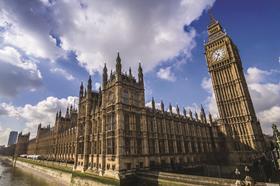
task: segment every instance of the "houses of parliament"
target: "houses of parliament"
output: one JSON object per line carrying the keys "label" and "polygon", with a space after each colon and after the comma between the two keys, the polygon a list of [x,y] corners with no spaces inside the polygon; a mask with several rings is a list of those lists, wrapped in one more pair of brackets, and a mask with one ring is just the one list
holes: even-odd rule
{"label": "houses of parliament", "polygon": [[155,168],[172,170],[179,166],[185,167],[206,164],[247,164],[260,155],[265,151],[265,145],[260,124],[257,119],[244,75],[241,59],[237,47],[229,36],[223,30],[222,25],[212,16],[208,28],[208,40],[205,44],[205,56],[211,78],[220,118],[213,120],[211,114],[206,114],[202,106],[200,113],[194,113],[190,110],[181,109],[177,106],[174,110],[172,105],[166,106],[161,100],[160,109],[156,108],[154,98],[151,107],[145,106],[145,99],[144,78],[141,64],[139,64],[137,77],[134,77],[130,68],[128,75],[123,73],[121,57],[117,55],[115,67],[115,71],[109,75],[105,64],[103,71],[101,89],[96,92],[92,90],[92,81],[90,76],[86,85],[80,84],[78,108],[68,107],[65,114],[58,112],[53,126],[42,127],[39,125],[36,137],[29,140],[29,134],[19,134],[15,154],[36,154],[47,160],[73,162],[73,170],[82,171],[93,171],[102,176],[107,176],[119,179],[134,173],[138,170],[146,170]]}

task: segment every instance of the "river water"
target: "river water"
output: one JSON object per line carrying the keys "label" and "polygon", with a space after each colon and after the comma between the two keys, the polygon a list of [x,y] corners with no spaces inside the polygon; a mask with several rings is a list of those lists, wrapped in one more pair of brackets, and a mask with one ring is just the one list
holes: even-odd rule
{"label": "river water", "polygon": [[56,183],[52,180],[48,180],[44,178],[39,177],[25,171],[23,171],[18,168],[13,168],[11,163],[6,159],[2,157],[0,157],[0,186],[53,186],[58,185],[60,184]]}

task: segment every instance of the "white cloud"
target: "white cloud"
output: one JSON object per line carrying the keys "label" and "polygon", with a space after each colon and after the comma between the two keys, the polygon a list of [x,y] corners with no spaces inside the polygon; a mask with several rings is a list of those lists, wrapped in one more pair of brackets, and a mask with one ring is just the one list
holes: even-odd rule
{"label": "white cloud", "polygon": [[0,50],[0,72],[1,76],[0,81],[0,95],[7,97],[12,97],[18,94],[21,90],[30,89],[34,90],[41,86],[42,82],[42,77],[41,73],[37,67],[36,63],[30,60],[23,57],[15,48],[6,46]]}
{"label": "white cloud", "polygon": [[95,82],[94,86],[95,88],[95,90],[99,90],[99,89],[101,86],[100,82]]}
{"label": "white cloud", "polygon": [[161,79],[174,82],[175,80],[176,82],[176,77],[174,73],[171,71],[171,67],[167,67],[165,68],[160,68],[158,72],[157,73],[157,77]]}
{"label": "white cloud", "polygon": [[[273,122],[279,125],[280,119],[280,80],[278,75],[279,71],[275,70],[271,70],[267,71],[255,67],[251,67],[247,69],[245,74],[249,90],[257,116],[261,123],[262,127],[264,133],[272,133],[271,126]],[[208,104],[208,110],[214,113],[218,113],[215,98],[212,87],[210,78],[203,78],[201,85],[209,94],[206,100]],[[271,82],[271,76],[275,76],[278,82]]]}
{"label": "white cloud", "polygon": [[75,79],[73,75],[69,73],[65,70],[60,68],[51,68],[50,71],[55,74],[61,75],[62,76],[68,80],[70,81]]}
{"label": "white cloud", "polygon": [[199,18],[203,11],[213,5],[215,0],[175,0],[171,1],[167,0],[156,0],[152,1],[148,0],[126,0],[116,1],[112,0],[104,1],[52,1],[42,0],[39,2],[31,2],[23,4],[18,4],[7,1],[0,2],[0,25],[5,28],[1,35],[2,39],[4,45],[10,45],[21,50],[28,56],[49,59],[54,62],[58,57],[64,56],[67,51],[75,51],[78,60],[81,66],[87,69],[91,74],[97,71],[101,72],[104,62],[106,62],[109,69],[113,69],[117,50],[121,53],[124,68],[127,69],[130,65],[133,70],[137,68],[140,59],[143,64],[144,72],[151,70],[157,65],[166,60],[172,58],[180,53],[186,57],[190,57],[192,49],[195,45],[196,30],[190,27],[187,32],[184,32],[184,25],[190,26],[191,22]]}
{"label": "white cloud", "polygon": [[[268,123],[268,125],[267,127],[272,127],[271,126],[271,124],[274,123],[278,124],[278,127],[280,127],[280,107],[279,105],[277,106],[273,106],[270,108],[266,110],[262,111],[258,113],[259,118],[261,118],[261,120],[267,123]],[[270,123],[270,126],[269,125]]]}
{"label": "white cloud", "polygon": [[[159,110],[161,109],[161,103],[159,102],[155,102],[155,108]],[[150,101],[146,103],[145,106],[151,108],[152,108],[152,101]]]}
{"label": "white cloud", "polygon": [[[40,17],[33,7],[28,7],[30,8],[23,13],[27,15],[20,15],[20,11],[16,12],[13,12],[12,6],[7,5],[2,1],[0,12],[0,23],[5,29],[0,35],[3,39],[2,41],[4,45],[8,46],[12,46],[21,50],[28,56],[33,56],[39,58],[54,59],[59,56],[62,55],[63,51],[57,47],[50,37],[51,28],[49,23],[47,23],[44,17]],[[23,8],[28,5],[24,5],[19,8]],[[25,20],[26,16],[31,16]],[[32,17],[32,20],[29,19]]]}
{"label": "white cloud", "polygon": [[140,59],[142,60],[144,71],[153,69],[159,63],[175,56],[180,52],[184,52],[186,56],[190,56],[190,50],[193,46],[194,38],[196,34],[194,29],[184,33],[183,26],[188,25],[200,16],[204,10],[213,4],[214,0],[204,0],[200,1],[188,0],[160,1],[162,0],[151,1],[147,0],[139,1],[138,0],[130,1],[125,0],[119,1],[110,0],[108,1],[91,1],[81,3],[77,1],[58,1],[51,6],[56,18],[59,18],[59,22],[58,29],[61,34],[62,48],[65,50],[71,50],[76,51],[78,59],[81,65],[87,69],[90,73],[101,70],[105,61],[111,70],[114,66],[117,51],[119,51],[123,60],[123,64],[126,69],[130,66],[135,70]]}
{"label": "white cloud", "polygon": [[33,130],[40,122],[44,126],[48,125],[49,124],[53,125],[54,123],[56,111],[57,112],[60,108],[64,114],[65,111],[67,106],[69,106],[75,102],[76,105],[78,103],[77,100],[79,98],[70,96],[69,97],[60,99],[55,97],[47,97],[46,99],[39,102],[35,105],[27,104],[23,106],[17,107],[11,104],[3,103],[0,104],[0,115],[5,115],[9,117],[13,117],[23,121],[26,127],[26,131],[31,130],[32,132],[36,132]]}
{"label": "white cloud", "polygon": [[0,134],[1,132],[0,139],[0,145],[7,145],[8,141],[9,133],[10,135],[11,129],[9,128],[4,128],[0,126]]}
{"label": "white cloud", "polygon": [[211,79],[209,78],[203,78],[201,85],[203,89],[207,91],[209,94],[209,95],[206,99],[205,101],[207,105],[207,110],[213,115],[211,116],[218,117],[218,110],[215,97],[213,93],[213,89]]}
{"label": "white cloud", "polygon": [[255,67],[249,67],[247,70],[246,79],[248,83],[260,83],[266,80],[266,77],[272,73],[271,71],[267,71],[259,69]]}

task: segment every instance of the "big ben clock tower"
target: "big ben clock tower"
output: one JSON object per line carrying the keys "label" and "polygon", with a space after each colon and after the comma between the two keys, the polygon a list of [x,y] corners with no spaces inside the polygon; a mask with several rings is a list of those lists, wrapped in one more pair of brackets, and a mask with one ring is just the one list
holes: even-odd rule
{"label": "big ben clock tower", "polygon": [[219,125],[220,130],[225,139],[224,150],[228,153],[229,161],[232,163],[237,162],[244,163],[248,162],[257,155],[262,153],[264,150],[264,144],[262,131],[259,123],[257,119],[244,75],[242,64],[237,47],[232,40],[224,31],[220,23],[212,16],[210,16],[210,23],[208,26],[208,40],[205,44],[205,55],[209,71],[211,78],[220,118]]}

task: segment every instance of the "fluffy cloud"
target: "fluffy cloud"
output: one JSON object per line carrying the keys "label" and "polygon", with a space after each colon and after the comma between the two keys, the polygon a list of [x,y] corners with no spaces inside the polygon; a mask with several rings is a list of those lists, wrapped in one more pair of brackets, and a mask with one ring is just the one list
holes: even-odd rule
{"label": "fluffy cloud", "polygon": [[207,109],[214,117],[218,117],[218,110],[215,97],[213,93],[213,89],[211,79],[209,78],[203,78],[201,85],[203,89],[207,91],[209,94],[209,95],[206,99],[205,101],[207,105]]}
{"label": "fluffy cloud", "polygon": [[[245,74],[249,89],[250,93],[258,118],[262,124],[263,132],[267,133],[271,133],[271,127],[272,123],[276,123],[276,124],[280,125],[280,86],[279,71],[275,70],[270,70],[266,71],[255,67],[251,67],[247,69]],[[201,84],[202,88],[209,92],[209,96],[207,97],[206,101],[208,105],[208,110],[218,115],[217,108],[215,98],[212,87],[211,80],[210,78],[204,78]],[[275,78],[273,82],[271,77],[275,77],[278,82],[275,82]]]}
{"label": "fluffy cloud", "polygon": [[55,74],[61,75],[62,76],[68,80],[70,81],[75,79],[73,75],[67,72],[66,70],[59,68],[55,67],[57,68],[51,68],[50,71]]}
{"label": "fluffy cloud", "polygon": [[157,77],[161,79],[174,82],[175,80],[176,82],[176,79],[175,74],[171,71],[171,67],[166,67],[168,68],[160,68],[158,72],[157,73]]}
{"label": "fluffy cloud", "polygon": [[12,46],[23,51],[26,55],[35,57],[39,58],[54,59],[62,54],[63,50],[59,49],[56,44],[50,36],[54,26],[48,19],[47,13],[48,13],[47,9],[41,6],[37,3],[33,1],[28,1],[24,3],[19,2],[15,1],[0,1],[0,24],[2,31],[0,36],[2,39],[2,44],[8,46]]}
{"label": "fluffy cloud", "polygon": [[271,71],[267,71],[259,69],[255,67],[251,67],[247,69],[247,72],[246,79],[249,84],[252,83],[261,83],[266,80],[266,77],[272,73]]}
{"label": "fluffy cloud", "polygon": [[0,81],[0,95],[7,97],[12,97],[18,94],[21,90],[28,89],[33,90],[41,86],[42,82],[42,77],[40,72],[37,67],[36,63],[28,59],[23,58],[19,52],[15,48],[11,47],[5,47],[2,49],[0,49],[0,72],[1,76]]}
{"label": "fluffy cloud", "polygon": [[9,128],[2,128],[0,125],[0,134],[1,132],[0,139],[0,145],[5,145],[3,144],[7,145],[8,141],[9,133],[10,135],[11,129]]}
{"label": "fluffy cloud", "polygon": [[95,90],[99,90],[100,86],[101,88],[101,83],[99,82],[95,82],[94,85]]}
{"label": "fluffy cloud", "polygon": [[0,13],[1,17],[1,21],[5,27],[3,36],[3,40],[5,44],[14,46],[24,51],[27,55],[54,60],[59,56],[70,50],[75,51],[81,66],[85,67],[90,73],[101,71],[104,62],[107,62],[109,68],[113,68],[117,50],[120,51],[123,57],[123,63],[125,68],[132,66],[135,70],[140,59],[141,60],[145,71],[151,70],[161,62],[182,53],[188,57],[194,45],[195,30],[190,28],[188,32],[184,32],[183,25],[190,25],[191,22],[199,18],[203,11],[214,4],[214,0],[176,0],[172,1],[164,0],[157,0],[153,1],[147,0],[140,1],[136,0],[108,1],[48,1],[46,0],[36,1],[31,0],[25,3],[21,3],[17,1],[2,1],[0,4],[2,8]]}
{"label": "fluffy cloud", "polygon": [[0,115],[7,115],[5,116],[16,118],[24,123],[26,127],[26,131],[31,130],[32,132],[36,132],[32,129],[36,129],[36,127],[40,122],[44,126],[48,125],[49,124],[53,125],[55,119],[55,115],[58,110],[61,109],[63,113],[64,112],[65,112],[67,106],[68,106],[75,103],[77,103],[77,97],[68,96],[70,97],[60,99],[55,97],[47,97],[46,99],[39,102],[35,105],[33,105],[27,104],[23,106],[17,107],[11,104],[3,103],[0,104]]}
{"label": "fluffy cloud", "polygon": [[[160,110],[161,108],[161,103],[159,102],[155,102],[155,108]],[[145,106],[151,108],[152,108],[152,101],[150,101],[146,103]]]}

